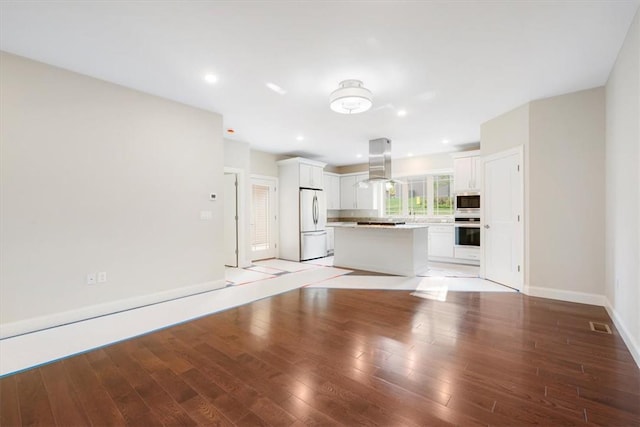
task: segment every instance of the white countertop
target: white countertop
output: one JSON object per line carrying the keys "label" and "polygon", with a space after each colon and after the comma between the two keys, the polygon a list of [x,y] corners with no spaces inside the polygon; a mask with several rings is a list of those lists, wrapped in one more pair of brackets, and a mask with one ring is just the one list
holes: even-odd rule
{"label": "white countertop", "polygon": [[424,228],[428,228],[429,226],[435,224],[423,224],[413,223],[394,225],[359,225],[355,222],[334,222],[325,224],[329,227],[357,228],[378,229],[398,229],[402,230]]}

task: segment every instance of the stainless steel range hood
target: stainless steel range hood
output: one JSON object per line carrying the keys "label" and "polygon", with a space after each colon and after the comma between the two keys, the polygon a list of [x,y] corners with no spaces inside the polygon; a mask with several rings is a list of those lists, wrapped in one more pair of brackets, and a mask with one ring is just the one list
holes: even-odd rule
{"label": "stainless steel range hood", "polygon": [[387,138],[378,138],[369,141],[369,182],[382,181],[388,181],[392,180],[391,157],[391,140]]}
{"label": "stainless steel range hood", "polygon": [[369,176],[367,180],[361,181],[355,184],[361,187],[368,187],[368,184],[379,183],[383,183],[387,184],[387,190],[391,184],[404,184],[404,182],[392,179],[391,154],[391,140],[387,138],[380,138],[369,141]]}

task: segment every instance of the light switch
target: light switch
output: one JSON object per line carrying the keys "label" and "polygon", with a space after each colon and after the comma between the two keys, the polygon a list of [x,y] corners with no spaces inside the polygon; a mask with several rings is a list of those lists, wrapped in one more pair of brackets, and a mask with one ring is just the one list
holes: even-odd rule
{"label": "light switch", "polygon": [[201,211],[200,214],[200,219],[203,220],[211,220],[213,216],[212,211]]}

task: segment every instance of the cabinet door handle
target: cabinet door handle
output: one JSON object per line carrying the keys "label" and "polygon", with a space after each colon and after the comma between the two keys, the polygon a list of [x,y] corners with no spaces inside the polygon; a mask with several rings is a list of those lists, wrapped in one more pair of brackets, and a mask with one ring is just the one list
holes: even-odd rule
{"label": "cabinet door handle", "polygon": [[483,227],[486,229],[489,229],[490,227],[491,226],[487,224]]}

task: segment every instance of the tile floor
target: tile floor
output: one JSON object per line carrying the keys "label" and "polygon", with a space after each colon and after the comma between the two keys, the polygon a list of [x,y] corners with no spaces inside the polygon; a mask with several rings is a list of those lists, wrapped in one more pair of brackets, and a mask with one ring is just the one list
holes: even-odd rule
{"label": "tile floor", "polygon": [[[347,270],[333,277],[307,286],[317,288],[374,289],[405,290],[412,290],[428,292],[466,291],[479,292],[514,292],[510,288],[479,278],[479,266],[431,262],[428,272],[417,277],[410,277],[377,275],[373,276]],[[329,267],[333,267],[333,256],[300,263],[278,259],[271,259],[256,261],[249,267],[243,269],[227,267],[226,272],[226,278],[228,285],[232,286],[263,281],[266,287],[270,283],[265,280],[294,272]]]}

